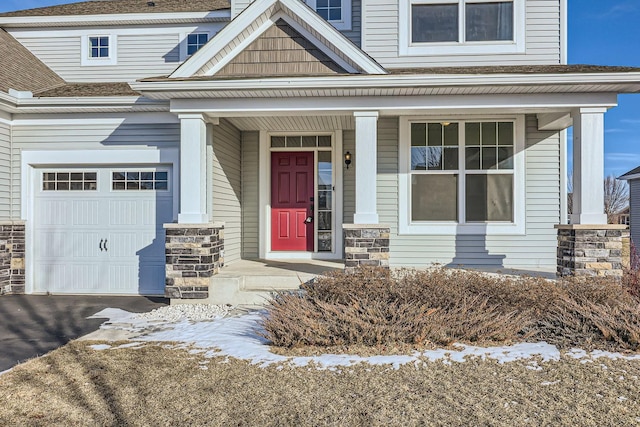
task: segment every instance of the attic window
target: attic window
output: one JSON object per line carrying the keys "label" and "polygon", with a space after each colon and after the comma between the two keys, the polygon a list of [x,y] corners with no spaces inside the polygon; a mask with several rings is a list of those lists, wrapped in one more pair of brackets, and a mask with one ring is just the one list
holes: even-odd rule
{"label": "attic window", "polygon": [[89,37],[89,58],[109,58],[109,36],[100,36],[98,37]]}
{"label": "attic window", "polygon": [[337,30],[351,30],[352,0],[305,0],[305,2],[323,18],[332,24]]}
{"label": "attic window", "polygon": [[208,42],[209,37],[207,33],[194,33],[187,36],[187,55],[190,56],[196,52]]}
{"label": "attic window", "polygon": [[116,46],[117,40],[117,36],[113,35],[95,34],[81,36],[81,66],[96,66],[117,65],[117,60],[116,56],[117,50]]}

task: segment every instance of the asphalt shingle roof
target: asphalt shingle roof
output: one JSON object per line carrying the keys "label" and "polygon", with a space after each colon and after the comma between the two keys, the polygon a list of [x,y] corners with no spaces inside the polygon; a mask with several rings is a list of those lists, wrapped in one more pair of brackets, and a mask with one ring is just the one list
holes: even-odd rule
{"label": "asphalt shingle roof", "polygon": [[140,96],[140,94],[132,89],[127,82],[114,82],[112,83],[70,83],[40,92],[33,94],[38,97],[88,97],[133,96]]}
{"label": "asphalt shingle roof", "polygon": [[390,74],[491,74],[568,74],[575,73],[579,74],[600,73],[611,73],[640,72],[640,67],[611,66],[572,64],[568,65],[531,65],[503,66],[499,65],[493,66],[448,67],[416,68],[407,68],[389,69]]}
{"label": "asphalt shingle roof", "polygon": [[25,91],[37,92],[54,88],[65,84],[65,81],[52,70],[31,53],[30,51],[4,30],[0,29],[0,90],[6,92],[10,89]]}
{"label": "asphalt shingle roof", "polygon": [[[93,0],[88,1],[9,12],[0,14],[0,17],[22,17],[45,16],[90,15],[115,14],[140,13],[168,13],[191,12],[204,12],[228,9],[230,8],[230,0],[224,0],[112,0]],[[151,2],[153,6],[149,5]]]}

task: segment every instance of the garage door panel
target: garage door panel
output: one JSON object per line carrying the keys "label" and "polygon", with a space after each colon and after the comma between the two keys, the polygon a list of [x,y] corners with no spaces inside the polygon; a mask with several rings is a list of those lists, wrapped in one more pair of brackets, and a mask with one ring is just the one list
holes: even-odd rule
{"label": "garage door panel", "polygon": [[[84,191],[83,187],[72,191],[70,187],[43,186],[42,182],[36,183],[35,218],[35,290],[59,293],[134,294],[164,294],[165,272],[165,233],[162,225],[173,220],[173,193],[167,189],[166,183],[157,190],[128,184],[116,189],[113,170],[127,171],[134,168],[105,167],[93,167],[93,184]],[[68,169],[47,169],[48,177],[72,176]],[[165,166],[154,176],[157,182],[170,180]],[[143,176],[134,172],[131,176]],[[144,170],[154,170],[145,166]],[[125,175],[129,181],[129,171]]]}

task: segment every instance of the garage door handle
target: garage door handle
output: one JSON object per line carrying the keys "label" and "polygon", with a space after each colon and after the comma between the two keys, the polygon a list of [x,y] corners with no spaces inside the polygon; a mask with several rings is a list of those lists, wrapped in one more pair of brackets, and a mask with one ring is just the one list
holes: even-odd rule
{"label": "garage door handle", "polygon": [[99,245],[100,250],[102,253],[103,249],[103,239],[101,239]]}
{"label": "garage door handle", "polygon": [[105,239],[104,242],[104,250],[107,251],[108,251],[107,243],[107,239]]}

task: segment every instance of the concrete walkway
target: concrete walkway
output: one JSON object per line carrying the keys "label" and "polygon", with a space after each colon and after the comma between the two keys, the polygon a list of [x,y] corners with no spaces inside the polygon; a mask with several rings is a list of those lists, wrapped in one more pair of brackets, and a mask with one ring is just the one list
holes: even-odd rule
{"label": "concrete walkway", "polygon": [[78,296],[9,295],[0,297],[0,373],[31,358],[42,355],[59,347],[72,340],[97,330],[105,319],[86,319],[107,307],[119,308],[132,312],[147,312],[168,304],[168,299],[148,297]]}

